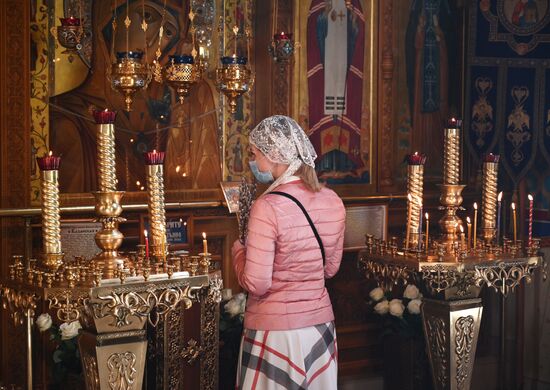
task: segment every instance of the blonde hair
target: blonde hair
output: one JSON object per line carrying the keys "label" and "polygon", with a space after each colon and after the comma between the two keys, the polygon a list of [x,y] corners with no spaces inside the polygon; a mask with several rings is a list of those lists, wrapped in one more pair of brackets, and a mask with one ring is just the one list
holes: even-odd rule
{"label": "blonde hair", "polygon": [[302,164],[294,174],[296,176],[300,177],[307,188],[313,192],[318,192],[322,189],[323,185],[318,181],[317,174],[314,168],[306,164]]}

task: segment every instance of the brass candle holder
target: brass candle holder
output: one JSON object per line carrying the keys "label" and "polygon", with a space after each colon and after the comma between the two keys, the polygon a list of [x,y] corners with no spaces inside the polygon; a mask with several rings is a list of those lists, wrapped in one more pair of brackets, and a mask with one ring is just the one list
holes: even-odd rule
{"label": "brass candle holder", "polygon": [[98,134],[97,139],[97,153],[99,192],[107,192],[116,191],[116,185],[115,146],[115,135],[114,122],[116,113],[107,109],[103,111],[94,111],[93,115],[97,125]]}
{"label": "brass candle holder", "polygon": [[457,234],[463,221],[455,214],[462,204],[463,198],[461,194],[466,185],[454,185],[444,184],[440,185],[441,191],[440,202],[444,211],[444,216],[440,219],[439,223],[442,233],[442,244],[444,245],[447,255],[453,251],[454,244],[459,241]]}
{"label": "brass candle holder", "polygon": [[127,219],[120,217],[122,211],[121,200],[124,194],[124,191],[112,191],[108,192],[96,192],[92,193],[96,200],[95,210],[98,218],[95,220],[102,223],[102,229],[95,234],[95,241],[101,252],[95,256],[93,260],[98,268],[102,269],[104,277],[112,278],[120,264],[124,263],[125,258],[118,253],[118,249],[122,243],[124,236],[118,229],[119,223]]}
{"label": "brass candle holder", "polygon": [[445,127],[444,142],[444,184],[455,185],[459,184],[460,174],[460,170],[459,166],[460,162],[460,127],[462,121],[454,118],[449,121],[447,129]]}
{"label": "brass candle holder", "polygon": [[51,151],[48,156],[37,158],[37,162],[41,170],[41,196],[42,218],[42,244],[43,248],[42,265],[48,270],[54,272],[63,264],[63,254],[61,248],[60,220],[59,203],[59,189],[58,180],[60,157],[53,156]]}
{"label": "brass candle holder", "polygon": [[408,244],[411,246],[416,248],[421,237],[420,236],[421,227],[420,225],[422,209],[423,189],[424,166],[426,159],[425,155],[415,153],[407,157],[408,163],[407,188],[407,193],[411,195],[411,200],[407,202],[409,220],[408,223],[409,235]]}
{"label": "brass candle holder", "polygon": [[149,218],[152,242],[153,256],[164,259],[166,256],[167,245],[166,236],[166,223],[164,197],[163,166],[165,152],[152,151],[144,154],[145,158],[146,166]]}
{"label": "brass candle holder", "polygon": [[482,207],[482,235],[484,240],[487,244],[491,244],[496,235],[496,223],[497,201],[497,191],[498,169],[499,155],[489,154],[484,158],[483,167]]}

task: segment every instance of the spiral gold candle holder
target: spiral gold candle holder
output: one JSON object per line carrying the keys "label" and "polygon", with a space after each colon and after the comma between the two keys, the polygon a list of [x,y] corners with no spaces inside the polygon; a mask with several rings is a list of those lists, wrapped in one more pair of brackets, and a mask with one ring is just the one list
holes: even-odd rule
{"label": "spiral gold candle holder", "polygon": [[98,171],[99,191],[104,192],[116,191],[116,187],[117,183],[116,178],[115,153],[115,134],[114,123],[116,112],[105,110],[103,111],[94,111],[94,116],[97,126],[98,131],[97,142]]}
{"label": "spiral gold candle holder", "polygon": [[407,205],[408,207],[408,216],[410,216],[409,225],[409,245],[413,247],[417,246],[420,238],[423,191],[423,186],[424,166],[426,159],[424,155],[416,153],[408,156],[408,160],[407,193],[411,195],[411,198]]}
{"label": "spiral gold candle holder", "polygon": [[43,265],[49,270],[56,271],[62,263],[63,255],[61,248],[59,201],[58,171],[60,162],[60,157],[52,156],[51,151],[49,155],[36,159],[41,170],[41,199],[42,217]]}
{"label": "spiral gold candle holder", "polygon": [[164,197],[163,166],[165,152],[153,152],[145,153],[145,157],[147,166],[147,180],[148,202],[149,215],[152,243],[153,255],[159,258],[164,258],[166,255],[166,223]]}
{"label": "spiral gold candle holder", "polygon": [[489,245],[495,237],[496,231],[497,193],[498,166],[499,156],[497,155],[490,154],[484,157],[483,168],[482,206],[482,234],[484,241]]}
{"label": "spiral gold candle holder", "polygon": [[458,185],[460,177],[460,171],[459,167],[460,159],[460,129],[461,121],[453,118],[449,122],[449,127],[445,128],[444,141],[444,184],[453,185]]}

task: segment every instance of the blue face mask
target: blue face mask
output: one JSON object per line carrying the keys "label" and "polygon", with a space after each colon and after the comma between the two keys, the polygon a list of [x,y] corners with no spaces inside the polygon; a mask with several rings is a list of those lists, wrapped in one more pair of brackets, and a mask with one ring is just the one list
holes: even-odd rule
{"label": "blue face mask", "polygon": [[266,184],[270,183],[274,181],[274,177],[270,171],[266,172],[261,172],[258,167],[256,161],[249,161],[249,164],[251,171],[258,182],[265,184]]}

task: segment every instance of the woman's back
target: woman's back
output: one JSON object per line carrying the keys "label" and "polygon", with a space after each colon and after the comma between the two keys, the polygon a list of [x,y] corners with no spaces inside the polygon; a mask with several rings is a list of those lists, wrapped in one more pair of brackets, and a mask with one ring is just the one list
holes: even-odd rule
{"label": "woman's back", "polygon": [[240,284],[249,291],[245,323],[245,328],[264,330],[281,330],[302,328],[334,320],[330,299],[325,288],[324,279],[332,277],[339,268],[342,254],[345,214],[345,210],[342,201],[332,190],[325,188],[318,192],[309,191],[299,180],[277,186],[277,191],[288,193],[300,201],[307,211],[321,238],[325,252],[326,263],[324,269],[321,252],[318,242],[304,214],[297,204],[283,196],[275,194],[266,194],[256,201],[251,211],[246,250],[246,262],[236,262],[236,269]]}

